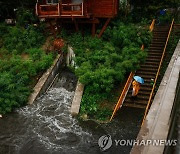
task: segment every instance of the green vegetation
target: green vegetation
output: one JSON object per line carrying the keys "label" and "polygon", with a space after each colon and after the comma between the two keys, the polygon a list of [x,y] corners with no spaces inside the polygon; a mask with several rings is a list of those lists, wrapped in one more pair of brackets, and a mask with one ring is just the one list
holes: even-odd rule
{"label": "green vegetation", "polygon": [[81,104],[81,108],[80,115],[86,114],[92,118],[103,120],[109,116],[112,112],[110,108],[105,107],[104,101],[107,100],[112,101],[112,91],[114,87],[117,82],[122,82],[126,74],[137,69],[140,63],[144,61],[146,56],[146,52],[140,49],[142,44],[143,44],[147,47],[151,38],[151,33],[146,29],[142,27],[136,26],[133,24],[124,25],[126,24],[116,22],[116,24],[108,28],[104,34],[102,39],[94,38],[90,36],[83,37],[79,34],[73,34],[69,37],[65,36],[68,43],[72,45],[76,55],[76,60],[77,69],[74,70],[81,83],[85,84],[85,89]]}
{"label": "green vegetation", "polygon": [[[120,0],[120,10],[117,18],[112,20],[112,24],[108,27],[103,35],[102,39],[94,38],[88,35],[82,37],[80,33],[72,34],[61,33],[61,37],[72,46],[76,55],[75,61],[77,70],[73,68],[80,80],[85,86],[84,97],[83,95],[80,115],[88,115],[88,117],[103,120],[109,116],[112,112],[112,108],[108,107],[107,102],[111,102],[114,98],[114,89],[115,85],[120,83],[125,79],[129,72],[136,70],[145,59],[146,55],[146,51],[141,51],[140,49],[142,44],[147,48],[151,39],[151,35],[147,26],[153,18],[158,18],[161,23],[169,22],[173,16],[177,18],[179,23],[179,16],[176,9],[173,10],[169,9],[165,16],[158,16],[160,10],[177,6],[179,1],[178,0],[136,1]],[[49,67],[53,59],[53,54],[46,54],[41,50],[39,49],[45,40],[43,29],[43,25],[33,26],[37,19],[34,15],[32,10],[24,9],[23,8],[34,8],[36,1],[31,1],[29,0],[8,2],[3,0],[0,6],[0,20],[4,20],[6,18],[16,18],[18,26],[10,27],[4,24],[0,24],[0,77],[0,113],[10,112],[15,107],[25,104],[33,86],[36,81],[36,77]],[[13,9],[19,7],[23,7],[18,9],[17,12]]]}
{"label": "green vegetation", "polygon": [[[153,1],[155,0],[144,1],[136,0],[138,1],[120,0],[120,6],[119,4],[120,9],[119,14],[119,19],[123,20],[124,22],[128,22],[139,23],[144,19],[147,21],[149,21],[153,19],[158,19],[160,23],[164,24],[168,22],[171,22],[172,18],[175,18],[176,22],[180,23],[180,17],[178,9],[179,4],[179,0],[159,0]],[[160,15],[160,10],[164,10],[162,9],[166,9],[166,14],[164,15]]]}
{"label": "green vegetation", "polygon": [[2,25],[0,28],[0,30],[3,29],[4,29],[5,32],[2,39],[3,44],[4,48],[8,50],[10,53],[13,52],[17,53],[18,52],[19,54],[25,52],[25,50],[29,49],[33,47],[34,48],[39,47],[45,40],[45,39],[42,33],[38,32],[38,30],[35,26],[34,28],[31,24],[27,29],[25,29],[22,27],[7,27],[5,30],[4,27],[6,25]]}
{"label": "green vegetation", "polygon": [[41,26],[37,27],[30,25],[25,29],[24,27],[20,26],[22,24],[16,24],[19,26],[8,26],[2,23],[0,25],[0,71],[0,114],[5,114],[6,112],[10,112],[15,108],[26,104],[29,96],[32,91],[33,87],[37,81],[38,76],[44,72],[51,64],[53,61],[53,54],[47,54],[43,51],[40,48],[43,43],[45,39]]}

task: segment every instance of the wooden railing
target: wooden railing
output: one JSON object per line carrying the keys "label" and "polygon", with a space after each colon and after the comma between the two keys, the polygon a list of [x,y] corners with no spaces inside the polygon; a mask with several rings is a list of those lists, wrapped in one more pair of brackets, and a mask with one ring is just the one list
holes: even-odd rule
{"label": "wooden railing", "polygon": [[37,3],[36,6],[36,14],[39,16],[58,16],[59,14],[59,3],[54,5],[48,5],[50,4],[46,5],[41,5]]}
{"label": "wooden railing", "polygon": [[59,3],[51,5],[52,4],[41,5],[38,3],[36,3],[36,14],[39,16],[44,16],[42,17],[51,16],[60,16],[58,17],[63,16],[83,16],[84,14],[84,5],[83,3],[79,4],[65,4]]}
{"label": "wooden railing", "polygon": [[151,104],[151,102],[155,88],[158,77],[160,72],[161,66],[162,65],[165,54],[165,53],[169,39],[172,29],[174,23],[174,19],[173,19],[170,27],[168,35],[165,46],[163,52],[160,62],[156,76],[154,82],[153,86],[149,99],[148,103],[146,107],[145,113],[143,119],[141,127],[143,125],[148,112],[149,108]]}
{"label": "wooden railing", "polygon": [[62,4],[60,5],[61,9],[60,7],[61,11],[61,15],[64,16],[75,15],[79,15],[83,16],[84,12],[83,14],[83,3],[79,4]]}
{"label": "wooden railing", "polygon": [[[135,73],[133,72],[131,72],[128,78],[128,80],[127,80],[123,90],[120,97],[119,98],[119,99],[115,107],[112,115],[110,119],[110,121],[111,121],[119,108],[122,107],[124,101],[128,91],[131,85],[133,78],[133,77]],[[153,19],[151,24],[149,28],[150,32],[151,31],[154,29],[155,19]],[[141,48],[141,50],[144,50],[144,45],[142,45]]]}

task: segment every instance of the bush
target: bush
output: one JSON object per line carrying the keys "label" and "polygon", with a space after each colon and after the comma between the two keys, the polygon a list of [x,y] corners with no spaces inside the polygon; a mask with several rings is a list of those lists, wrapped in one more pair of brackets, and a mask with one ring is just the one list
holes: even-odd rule
{"label": "bush", "polygon": [[18,26],[8,26],[4,24],[0,24],[0,72],[0,114],[5,114],[6,112],[10,112],[15,108],[26,104],[29,96],[32,91],[32,87],[35,85],[37,76],[47,69],[52,63],[54,58],[52,53],[47,54],[39,48],[45,40],[43,25],[38,25],[38,27],[35,27],[31,24],[36,20],[30,10],[19,9],[17,16]]}
{"label": "bush", "polygon": [[34,63],[36,66],[36,68],[38,72],[46,70],[52,63],[53,59],[53,55],[54,54],[50,53],[48,55],[44,53],[44,51],[40,49],[35,48],[31,48],[33,49],[28,50],[28,52],[30,55],[31,59]]}
{"label": "bush", "polygon": [[139,66],[145,59],[147,54],[146,51],[142,52],[140,48],[143,43],[146,47],[148,46],[151,38],[151,33],[147,30],[142,27],[137,27],[131,24],[130,25],[126,25],[122,23],[116,23],[114,27],[108,27],[103,36],[103,39],[93,38],[89,36],[83,37],[79,34],[70,35],[70,37],[66,36],[66,41],[71,44],[75,52],[76,56],[75,60],[77,67],[75,70],[76,75],[78,76],[80,81],[86,86],[82,100],[81,109],[81,114],[88,114],[89,116],[96,115],[96,118],[104,118],[101,116],[106,115],[102,113],[110,113],[103,109],[100,104],[103,100],[107,98],[112,90],[116,82],[122,82],[128,72],[136,70]]}
{"label": "bush", "polygon": [[7,25],[3,24],[5,23],[0,23],[0,36],[2,37],[9,32],[8,31]]}
{"label": "bush", "polygon": [[22,8],[18,8],[18,10],[16,14],[17,22],[17,24],[21,26],[26,27],[30,24],[32,24],[38,21],[37,17],[32,13],[35,11],[31,10],[30,10]]}
{"label": "bush", "polygon": [[34,26],[30,26],[26,29],[25,29],[21,27],[11,27],[9,28],[7,33],[4,38],[4,44],[5,48],[7,48],[11,53],[14,50],[18,51],[18,53],[22,53],[27,49],[38,47],[44,42],[45,38],[43,35],[43,33],[38,32],[38,28],[32,27]]}
{"label": "bush", "polygon": [[[28,51],[32,54],[30,54],[30,58],[28,60],[24,60],[19,56],[13,56],[12,58],[8,59],[0,60],[0,73],[1,71],[0,78],[0,114],[5,114],[3,113],[9,112],[16,107],[18,107],[26,104],[30,93],[32,92],[31,89],[34,81],[33,79],[38,73],[43,71],[45,70],[52,64],[53,58],[52,54],[46,55],[42,50],[38,49],[32,49]],[[40,53],[39,57],[34,57],[34,54],[39,52]]]}

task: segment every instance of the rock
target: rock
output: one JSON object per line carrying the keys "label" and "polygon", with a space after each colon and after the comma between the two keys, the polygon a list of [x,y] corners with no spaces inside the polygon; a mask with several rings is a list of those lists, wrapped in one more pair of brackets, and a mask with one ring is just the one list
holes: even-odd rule
{"label": "rock", "polygon": [[84,114],[81,116],[83,120],[87,120],[88,118],[87,114]]}

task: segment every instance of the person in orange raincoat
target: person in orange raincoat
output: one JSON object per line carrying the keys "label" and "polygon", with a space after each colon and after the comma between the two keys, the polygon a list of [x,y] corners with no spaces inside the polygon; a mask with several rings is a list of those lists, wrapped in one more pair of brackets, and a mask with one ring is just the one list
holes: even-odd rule
{"label": "person in orange raincoat", "polygon": [[133,88],[132,93],[132,94],[133,97],[137,96],[138,93],[140,89],[140,83],[138,83],[135,79],[132,83]]}

